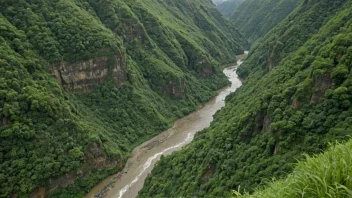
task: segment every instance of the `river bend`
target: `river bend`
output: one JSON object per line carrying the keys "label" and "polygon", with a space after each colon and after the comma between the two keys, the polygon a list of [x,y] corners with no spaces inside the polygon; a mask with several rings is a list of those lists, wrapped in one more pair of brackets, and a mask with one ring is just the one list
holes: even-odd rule
{"label": "river bend", "polygon": [[219,90],[217,96],[207,103],[203,105],[196,111],[178,120],[174,123],[173,127],[140,145],[134,149],[123,170],[116,174],[107,178],[93,188],[86,198],[100,198],[104,197],[111,198],[133,198],[137,196],[138,192],[142,187],[147,176],[151,171],[155,163],[159,160],[162,155],[168,155],[175,151],[182,149],[182,147],[190,143],[197,132],[209,127],[213,119],[213,115],[225,105],[225,100],[226,96],[233,92],[242,85],[242,84],[235,71],[247,54],[249,52],[244,52],[246,53],[237,57],[238,61],[236,65],[228,67],[223,70],[224,74],[228,77],[231,82],[231,85]]}

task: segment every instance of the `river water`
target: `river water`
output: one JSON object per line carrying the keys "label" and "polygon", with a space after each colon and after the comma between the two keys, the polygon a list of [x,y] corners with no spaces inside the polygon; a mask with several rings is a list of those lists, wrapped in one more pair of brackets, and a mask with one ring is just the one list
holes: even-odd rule
{"label": "river water", "polygon": [[93,188],[86,198],[135,198],[142,187],[147,176],[151,171],[155,163],[159,160],[162,155],[168,155],[175,151],[179,150],[186,145],[190,143],[197,132],[209,127],[213,119],[213,115],[225,105],[225,97],[239,88],[242,84],[235,71],[242,61],[248,53],[247,50],[244,54],[237,57],[238,61],[236,65],[228,67],[223,70],[224,74],[228,77],[232,84],[218,91],[218,96],[214,97],[211,101],[203,105],[196,111],[178,120],[174,123],[173,127],[168,130],[145,142],[134,149],[123,170],[116,174],[107,178]]}

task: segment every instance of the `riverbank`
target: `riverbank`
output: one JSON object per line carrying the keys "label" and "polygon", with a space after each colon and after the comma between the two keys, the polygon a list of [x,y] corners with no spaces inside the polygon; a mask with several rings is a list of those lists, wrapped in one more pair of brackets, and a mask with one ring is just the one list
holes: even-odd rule
{"label": "riverbank", "polygon": [[116,174],[107,178],[93,188],[86,198],[90,198],[117,197],[121,198],[126,197],[131,198],[137,196],[139,190],[143,187],[144,181],[147,176],[151,171],[154,165],[162,155],[166,155],[170,154],[174,151],[179,150],[184,146],[190,143],[196,133],[208,127],[213,119],[213,115],[225,105],[224,101],[227,95],[235,91],[242,84],[235,71],[237,68],[243,61],[248,53],[247,51],[244,55],[238,56],[237,64],[224,69],[224,73],[228,77],[232,84],[218,91],[218,96],[214,97],[211,101],[203,105],[196,111],[183,118],[179,119],[174,123],[173,127],[145,142],[134,149],[123,170]]}

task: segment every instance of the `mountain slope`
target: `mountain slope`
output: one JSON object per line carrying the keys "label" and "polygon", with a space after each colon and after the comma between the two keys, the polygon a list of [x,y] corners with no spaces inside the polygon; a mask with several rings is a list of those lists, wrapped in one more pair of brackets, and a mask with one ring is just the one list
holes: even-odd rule
{"label": "mountain slope", "polygon": [[97,0],[37,1],[10,1],[4,0],[0,8],[0,82],[0,197],[17,196],[45,196],[60,188],[71,186],[51,196],[82,196],[98,181],[122,167],[134,147],[146,139],[167,128],[172,121],[194,110],[198,104],[206,101],[216,94],[216,90],[228,83],[218,65],[234,61],[234,55],[242,52],[247,44],[237,31],[226,21],[209,0],[184,1],[130,0],[101,1]]}
{"label": "mountain slope", "polygon": [[296,8],[304,0],[246,0],[235,10],[230,18],[230,20],[251,43],[263,36],[278,24]]}
{"label": "mountain slope", "polygon": [[209,128],[199,133],[187,148],[162,159],[153,170],[151,176],[146,180],[145,185],[140,193],[141,197],[171,197],[182,196],[189,197],[193,196],[204,197],[225,197],[231,195],[231,190],[240,188],[251,192],[264,180],[274,177],[279,178],[291,172],[296,159],[302,159],[302,153],[318,153],[325,148],[329,142],[347,140],[352,131],[351,127],[352,109],[351,74],[351,24],[352,2],[341,0],[332,2],[327,0],[319,1],[305,1],[287,18],[266,35],[262,40],[252,47],[248,58],[241,66],[238,72],[245,80],[244,85],[235,93],[228,97],[226,107],[216,114],[213,122]]}
{"label": "mountain slope", "polygon": [[[265,188],[257,190],[254,194],[250,195],[247,193],[242,195],[236,191],[234,197],[266,198],[279,197],[283,197],[292,198],[304,196],[305,197],[351,197],[352,193],[350,189],[352,189],[351,177],[352,173],[351,169],[352,165],[352,141],[349,141],[344,144],[339,144],[331,148],[322,154],[311,157],[307,157],[306,161],[302,161],[298,163],[292,174],[291,174],[284,180],[273,181]],[[321,185],[323,181],[324,185]]]}
{"label": "mountain slope", "polygon": [[238,6],[239,8],[239,5],[243,2],[245,1],[243,0],[229,0],[225,1],[217,5],[217,7],[220,11],[225,17],[230,18],[235,11]]}

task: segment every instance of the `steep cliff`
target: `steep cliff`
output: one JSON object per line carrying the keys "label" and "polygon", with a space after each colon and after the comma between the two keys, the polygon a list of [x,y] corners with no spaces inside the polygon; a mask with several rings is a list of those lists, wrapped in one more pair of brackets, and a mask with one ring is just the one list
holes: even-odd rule
{"label": "steep cliff", "polygon": [[193,111],[197,105],[206,101],[216,94],[217,89],[229,84],[218,65],[235,62],[234,55],[241,53],[247,45],[245,39],[226,21],[209,0],[188,1],[184,0],[161,1],[157,0],[114,0],[110,1],[90,0],[75,0],[57,1],[43,0],[27,1],[23,0],[15,1],[6,0],[1,2],[0,11],[0,177],[0,197],[13,197],[30,195],[33,197],[50,196],[82,196],[101,179],[122,167],[134,146],[167,128],[172,121]]}
{"label": "steep cliff", "polygon": [[[49,65],[49,72],[54,75],[58,83],[64,87],[67,91],[76,92],[88,92],[93,90],[97,86],[103,83],[110,75],[116,84],[121,84],[125,82],[127,78],[125,55],[121,53],[116,53],[115,55],[105,56],[93,58],[86,60],[79,61],[71,63],[63,60]],[[109,72],[109,65],[110,61],[114,63]]]}
{"label": "steep cliff", "polygon": [[[329,142],[349,140],[352,130],[351,126],[352,114],[351,70],[352,62],[351,54],[352,32],[352,2],[343,0],[334,1],[326,0],[306,0],[290,15],[252,47],[248,58],[239,68],[238,73],[245,78],[243,86],[226,100],[226,107],[216,114],[213,122],[209,128],[199,133],[187,148],[162,159],[153,170],[151,176],[146,180],[144,188],[140,192],[141,197],[222,197],[231,196],[231,190],[238,189],[253,192],[261,183],[273,178],[281,178],[291,172],[297,159],[304,159],[303,153],[311,154],[318,153],[327,148]],[[326,179],[324,184],[319,183],[323,190],[331,180]],[[340,184],[350,187],[347,179]],[[341,186],[341,193],[350,192]],[[313,184],[308,181],[307,186]],[[346,161],[350,160],[347,154]]]}

